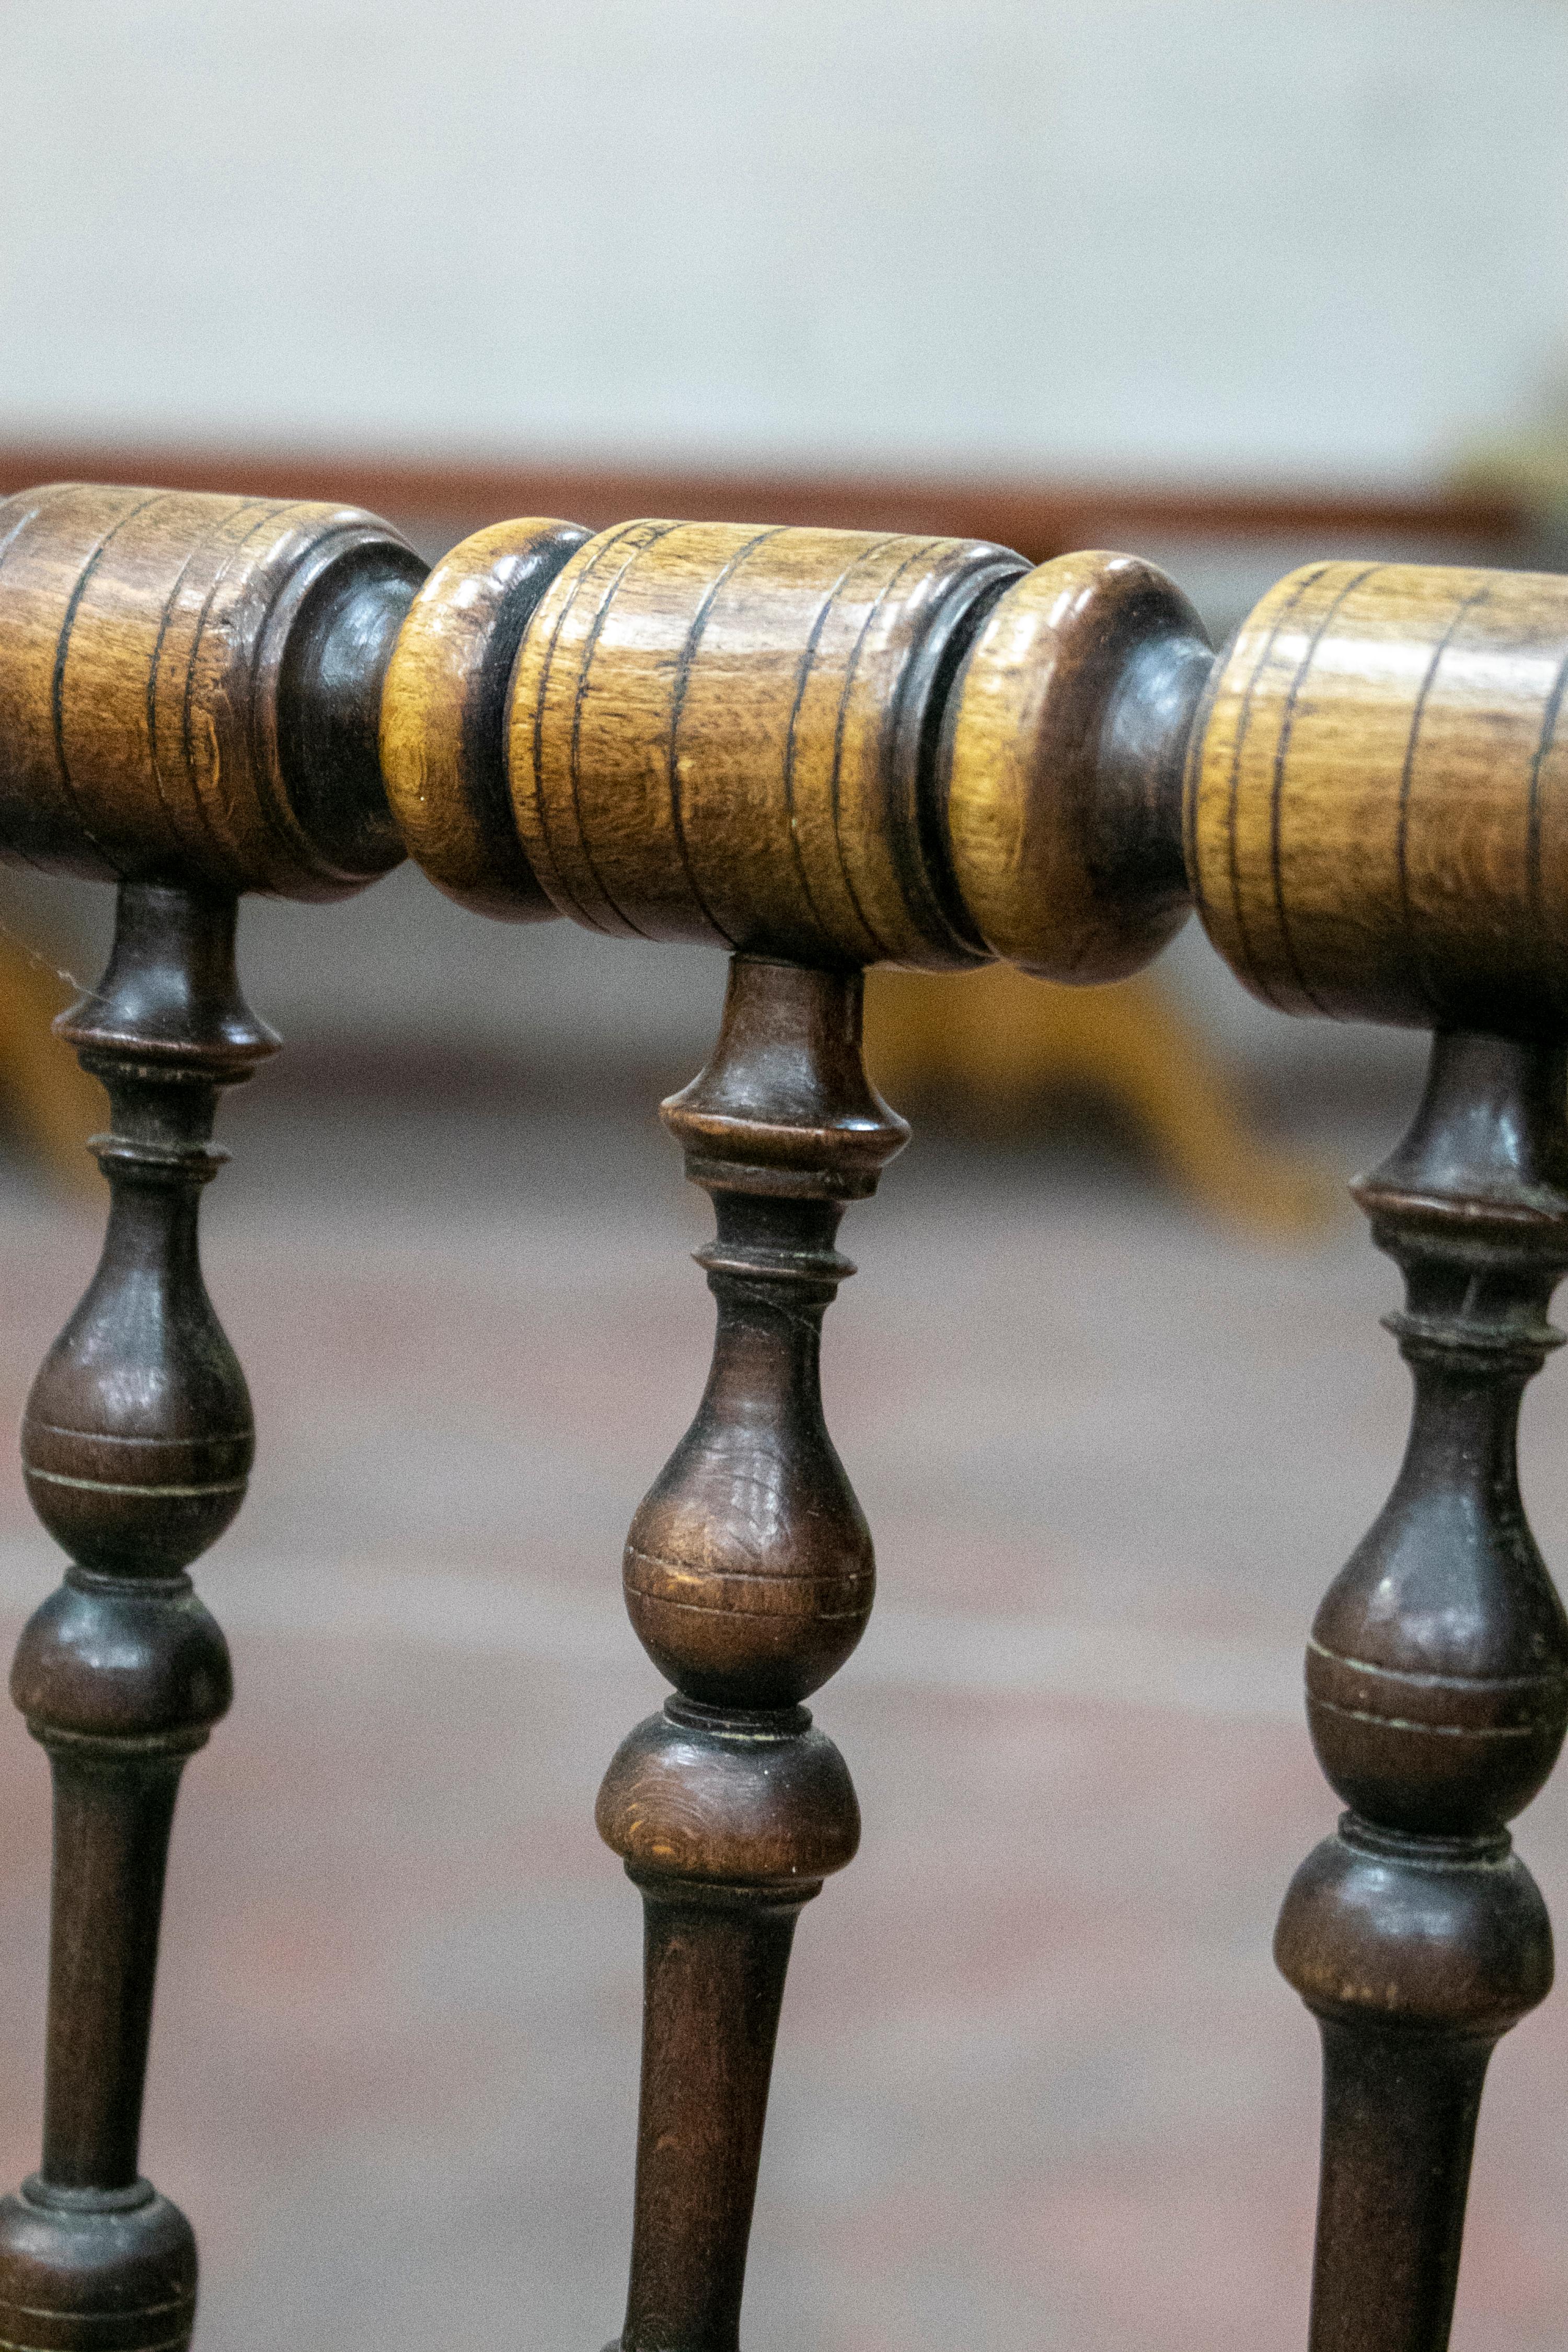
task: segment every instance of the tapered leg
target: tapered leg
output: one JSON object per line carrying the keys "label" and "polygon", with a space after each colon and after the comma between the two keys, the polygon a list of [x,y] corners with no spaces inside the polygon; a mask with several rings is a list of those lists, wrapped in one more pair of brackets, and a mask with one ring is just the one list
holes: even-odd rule
{"label": "tapered leg", "polygon": [[698,1417],[636,1517],[626,1548],[624,1581],[634,1626],[678,1694],[623,1743],[600,1793],[598,1824],[643,1894],[646,1916],[645,2024],[631,2281],[619,2352],[736,2352],[747,2246],[785,1970],[798,1910],[855,1852],[860,1824],[848,1770],[801,1702],[848,1656],[867,1622],[874,1587],[870,1537],[822,1420],[818,1362],[822,1315],[850,1266],[833,1246],[843,1202],[866,1193],[907,1132],[868,1089],[859,1057],[859,978],[737,957],[715,1057],[665,1116],[687,1149],[689,1173],[715,1195],[718,1237],[700,1255],[718,1305],[713,1366]]}
{"label": "tapered leg", "polygon": [[1415,1397],[1407,1454],[1389,1503],[1319,1611],[1307,1659],[1308,1708],[1320,1761],[1351,1811],[1296,1875],[1279,1926],[1278,1961],[1322,2024],[1325,2072],[1322,2168],[1310,2338],[1313,2352],[1441,2352],[1449,2338],[1474,2133],[1488,2060],[1499,2037],[1550,1990],[1553,1957],[1546,1909],[1505,1828],[1547,1778],[1568,1724],[1568,1622],[1531,1536],[1518,1486],[1514,1438],[1522,1388],[1558,1338],[1544,1318],[1552,1286],[1568,1264],[1568,1154],[1563,1052],[1456,1034],[1436,1038],[1427,1090],[1410,1133],[1387,1163],[1357,1189],[1377,1241],[1405,1270],[1406,1307],[1387,1319],[1415,1375]]}
{"label": "tapered leg", "polygon": [[165,2352],[188,2341],[195,2315],[197,2255],[188,2221],[138,2173],[138,2146],[167,1851],[181,1770],[230,1701],[230,1665],[222,1634],[194,1592],[186,1568],[230,1523],[242,1500],[254,1444],[247,1385],[201,1282],[195,1230],[199,1192],[226,1156],[209,1141],[217,1095],[276,1045],[239,1001],[233,969],[234,901],[154,885],[123,885],[112,961],[101,986],[64,1019],[65,1033],[110,1091],[111,1130],[93,1146],[112,1188],[107,1242],[94,1281],[36,1380],[23,1429],[27,1488],[44,1523],[71,1556],[63,1583],[25,1629],[12,1675],[13,1696],[50,1758],[54,1787],[54,1856],[44,2136],[40,2169],[0,2206],[0,2343],[32,2352]]}

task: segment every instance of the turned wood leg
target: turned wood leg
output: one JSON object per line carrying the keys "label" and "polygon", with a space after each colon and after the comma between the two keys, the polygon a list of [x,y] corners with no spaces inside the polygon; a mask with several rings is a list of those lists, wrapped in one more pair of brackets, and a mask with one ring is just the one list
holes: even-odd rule
{"label": "turned wood leg", "polygon": [[1496,2040],[1551,1989],[1553,1953],[1545,1906],[1504,1825],[1531,1801],[1552,1767],[1568,1723],[1568,1622],[1529,1530],[1516,1477],[1515,1433],[1522,1389],[1559,1338],[1544,1318],[1552,1287],[1568,1265],[1568,1157],[1563,1050],[1455,1034],[1436,1038],[1427,1090],[1409,1136],[1357,1191],[1377,1242],[1403,1268],[1407,1305],[1387,1319],[1415,1377],[1414,1416],[1405,1460],[1387,1506],[1321,1608],[1307,1656],[1308,1715],[1323,1770],[1352,1810],[1296,1875],[1279,1926],[1278,1962],[1322,2023],[1325,2074],[1322,2165],[1310,2337],[1313,2352],[1443,2352],[1454,2306],[1470,2158],[1484,2076]]}
{"label": "turned wood leg", "polygon": [[859,1057],[861,978],[736,957],[717,1051],[699,1080],[665,1107],[665,1119],[686,1149],[688,1174],[714,1195],[717,1239],[699,1255],[718,1303],[713,1367],[697,1418],[635,1517],[625,1557],[626,1599],[638,1637],[678,1693],[618,1750],[599,1797],[598,1825],[643,1894],[646,1916],[645,2021],[631,2279],[620,2352],[734,2352],[775,2033],[798,1910],[855,1852],[860,1823],[845,1763],[801,1702],[847,1658],[868,1621],[875,1579],[869,1533],[823,1422],[817,1362],[823,1313],[852,1266],[834,1247],[843,1204],[868,1193],[908,1131],[868,1088]]}
{"label": "turned wood leg", "polygon": [[112,1191],[104,1253],[90,1286],[35,1381],[22,1432],[26,1483],[40,1518],[71,1558],[63,1583],[26,1627],[13,1668],[12,1695],[49,1758],[54,1783],[54,1858],[43,2153],[39,2169],[0,2206],[0,2343],[37,2352],[159,2352],[187,2343],[195,2316],[197,2253],[188,2221],[138,2173],[138,2146],[167,1846],[182,1768],[230,1702],[230,1669],[224,1636],[194,1592],[187,1568],[230,1524],[242,1500],[254,1445],[247,1383],[203,1287],[196,1244],[199,1192],[227,1156],[209,1140],[219,1088],[241,1081],[277,1042],[243,1005],[233,973],[234,899],[171,886],[122,884],[113,955],[102,984],[62,1019],[64,1033],[110,1093],[111,1127],[93,1146]]}

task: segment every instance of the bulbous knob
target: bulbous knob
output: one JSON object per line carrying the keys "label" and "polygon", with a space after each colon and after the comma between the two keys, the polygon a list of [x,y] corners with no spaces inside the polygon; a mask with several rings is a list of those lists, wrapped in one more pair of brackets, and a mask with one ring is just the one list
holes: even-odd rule
{"label": "bulbous knob", "polygon": [[595,1813],[600,1834],[626,1863],[630,1874],[718,1885],[774,1885],[805,1894],[853,1858],[859,1840],[859,1813],[850,1776],[835,1744],[800,1715],[749,1722],[677,1700],[638,1726],[617,1749],[600,1792]]}
{"label": "bulbous knob", "polygon": [[507,709],[511,673],[524,631],[549,586],[589,534],[577,526],[545,519],[500,523],[464,540],[438,563],[414,601],[393,650],[382,692],[380,751],[388,799],[406,847],[429,878],[457,902],[496,919],[523,921],[553,918],[558,910],[541,887],[519,840],[507,779]]}
{"label": "bulbous knob", "polygon": [[63,2189],[35,2175],[15,2194],[0,2200],[0,2331],[14,2352],[59,2352],[62,2347],[94,2352],[182,2352],[191,2337],[196,2305],[197,2262],[195,2237],[184,2214],[142,2179],[119,2189]]}
{"label": "bulbous knob", "polygon": [[1319,2016],[1399,2031],[1497,2037],[1544,1998],[1553,1980],[1552,1938],[1545,1906],[1531,1876],[1502,1840],[1487,1852],[1442,1849],[1351,1822],[1308,1856],[1289,1889],[1276,1937],[1276,1964]]}
{"label": "bulbous knob", "polygon": [[965,659],[951,698],[942,755],[945,826],[955,886],[971,919],[993,953],[1055,981],[1101,982],[1130,975],[1158,953],[1184,920],[1190,906],[1182,850],[1182,777],[1192,719],[1214,664],[1207,635],[1189,603],[1157,567],[1132,556],[1087,551],[1045,563],[1011,586],[994,604]]}

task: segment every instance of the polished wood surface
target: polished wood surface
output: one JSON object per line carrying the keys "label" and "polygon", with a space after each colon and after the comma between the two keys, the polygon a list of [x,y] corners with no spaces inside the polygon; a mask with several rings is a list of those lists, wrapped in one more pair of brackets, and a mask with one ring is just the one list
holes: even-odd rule
{"label": "polished wood surface", "polygon": [[398,862],[404,852],[386,809],[375,747],[381,668],[426,566],[393,531],[359,511],[303,503],[64,483],[0,504],[0,601],[7,640],[0,672],[0,855],[103,879],[186,873],[216,887],[329,899],[356,889]]}
{"label": "polished wood surface", "polygon": [[238,1511],[255,1448],[246,1380],[208,1301],[198,1264],[197,1201],[226,1155],[210,1140],[219,1090],[243,1081],[279,1042],[243,1003],[233,959],[237,894],[249,889],[330,900],[364,886],[403,856],[382,786],[377,740],[382,670],[426,566],[371,516],[308,504],[60,484],[0,506],[0,856],[119,883],[115,946],[103,979],[57,1025],[109,1097],[110,1127],[92,1145],[112,1194],[103,1255],[90,1286],[37,1375],[23,1427],[24,1475],[38,1517],[69,1558],[63,1585],[29,1621],[16,1656],[12,1695],[49,1758],[56,1794],[43,2160],[0,2211],[0,2339],[22,2352],[168,2352],[187,2343],[195,2316],[197,2249],[189,2222],[138,2174],[138,2147],[168,1843],[181,1771],[230,1701],[229,1655],[186,1572]]}
{"label": "polished wood surface", "polygon": [[1134,971],[1194,903],[1242,980],[1281,1008],[1433,1027],[1432,1082],[1411,1132],[1358,1195],[1408,1289],[1393,1328],[1416,1380],[1411,1444],[1388,1507],[1319,1613],[1307,1667],[1311,1734],[1348,1816],[1297,1875],[1279,1927],[1279,1959],[1324,2029],[1325,2115],[1313,2352],[1443,2352],[1453,2302],[1474,2125],[1489,2048],[1551,1982],[1550,1927],[1506,1828],[1550,1772],[1568,1721],[1568,1625],[1526,1526],[1512,1450],[1520,1394],[1554,1339],[1544,1314],[1568,1255],[1559,710],[1568,667],[1568,586],[1549,578],[1379,565],[1311,565],[1274,590],[1215,661],[1179,591],[1138,558],[1087,553],[1030,572],[1006,549],[963,538],[651,520],[601,531],[525,520],[459,547],[418,597],[419,562],[371,518],[291,506],[63,487],[0,509],[0,850],[122,881],[111,970],[67,1026],[115,1105],[101,1154],[116,1194],[103,1267],[41,1376],[25,1435],[31,1491],[75,1564],[23,1642],[16,1693],[54,1760],[59,1812],[45,2165],[0,2221],[0,2292],[13,2344],[150,2352],[187,2330],[195,2259],[185,2224],[133,2178],[163,1860],[180,1764],[226,1702],[226,1664],[184,1572],[238,1506],[251,1444],[242,1380],[201,1291],[194,1223],[216,1094],[269,1047],[233,979],[235,892],[342,893],[413,848],[454,897],[507,919],[559,911],[603,935],[705,940],[735,951],[715,1055],[665,1115],[717,1214],[703,1263],[719,1307],[712,1371],[695,1421],[634,1518],[624,1566],[632,1623],[676,1696],[621,1747],[600,1795],[600,1825],[645,1897],[644,2072],[626,2352],[734,2352],[773,2042],[796,1913],[855,1850],[858,1822],[847,1771],[803,1705],[854,1649],[872,1599],[871,1540],[821,1415],[821,1318],[846,1274],[836,1228],[905,1139],[861,1063],[861,966],[962,971],[996,957],[1076,981]]}
{"label": "polished wood surface", "polygon": [[1212,667],[1213,654],[1197,614],[1163,572],[1134,557],[1089,552],[1041,565],[1008,589],[991,612],[963,665],[946,720],[942,783],[949,852],[961,900],[992,951],[1042,977],[1079,982],[1121,979],[1148,962],[1184,920],[1190,906],[1179,836],[1183,753],[1189,719]]}
{"label": "polished wood surface", "polygon": [[1568,1136],[1563,1132],[1568,974],[1559,942],[1568,872],[1560,805],[1568,772],[1557,726],[1568,665],[1568,582],[1548,576],[1343,563],[1306,566],[1266,596],[1217,664],[1190,733],[1184,806],[1188,877],[1210,937],[1246,984],[1281,1009],[1435,1029],[1428,1091],[1405,1141],[1357,1191],[1377,1241],[1405,1276],[1406,1307],[1389,1320],[1416,1381],[1410,1444],[1389,1505],[1319,1612],[1307,1657],[1308,1715],[1325,1774],[1352,1811],[1293,1882],[1279,1929],[1278,1958],[1323,2026],[1324,2138],[1311,2327],[1312,2352],[1440,2352],[1449,2337],[1474,2133],[1488,2057],[1498,2037],[1549,1990],[1552,1950],[1545,1908],[1505,1829],[1551,1771],[1568,1722],[1568,1622],[1530,1533],[1517,1482],[1515,1433],[1521,1391],[1557,1340],[1545,1308],[1568,1260]]}
{"label": "polished wood surface", "polygon": [[122,884],[113,952],[102,982],[61,1020],[65,1035],[110,1094],[110,1129],[93,1146],[112,1193],[99,1271],[35,1381],[21,1435],[25,1475],[35,1509],[72,1565],[23,1633],[12,1675],[12,1696],[50,1758],[55,1790],[55,1843],[43,2156],[38,2171],[0,2206],[0,2338],[29,2352],[162,2352],[188,2341],[195,2313],[197,2250],[186,2219],[138,2175],[138,2146],[167,1847],[182,1768],[230,1703],[229,1654],[185,1571],[231,1522],[242,1501],[255,1446],[247,1383],[202,1285],[195,1236],[198,1195],[227,1156],[210,1140],[218,1090],[245,1079],[278,1044],[239,997],[233,960],[235,898],[179,885]]}
{"label": "polished wood surface", "polygon": [[1218,671],[1193,757],[1188,852],[1194,891],[1214,942],[1250,988],[1282,1009],[1429,1027],[1470,1026],[1511,1034],[1560,1034],[1568,1020],[1568,728],[1560,724],[1568,663],[1568,580],[1552,575],[1336,563],[1309,566],[1282,581],[1247,619]]}
{"label": "polished wood surface", "polygon": [[695,1421],[633,1518],[623,1576],[633,1628],[677,1694],[621,1746],[600,1792],[598,1826],[644,1894],[647,1924],[643,2066],[630,2289],[618,2352],[737,2352],[744,2267],[780,2003],[796,1913],[858,1844],[859,1816],[847,1769],[802,1703],[846,1661],[866,1628],[875,1587],[871,1536],[823,1420],[818,1355],[823,1315],[853,1266],[834,1246],[845,1204],[868,1196],[909,1131],[870,1087],[861,1059],[861,977],[736,956],[713,1057],[692,1085],[664,1106],[664,1120],[685,1150],[687,1176],[713,1196],[717,1237],[698,1254],[718,1306],[712,1370]]}
{"label": "polished wood surface", "polygon": [[1553,1951],[1545,1905],[1506,1831],[1551,1773],[1568,1726],[1568,1620],[1531,1537],[1519,1489],[1514,1440],[1522,1390],[1561,1337],[1545,1319],[1552,1290],[1568,1266],[1568,1059],[1563,1049],[1458,1034],[1436,1039],[1425,1099],[1403,1144],[1356,1189],[1376,1242],[1403,1270],[1407,1303],[1387,1320],[1415,1378],[1409,1450],[1386,1507],[1320,1608],[1307,1654],[1308,1715],[1321,1764],[1349,1812],[1296,1874],[1279,1926],[1277,1958],[1322,2026],[1325,2067],[1322,2167],[1310,2337],[1312,2352],[1439,2352],[1448,2338],[1481,2085],[1495,2041],[1550,1990]]}
{"label": "polished wood surface", "polygon": [[475,911],[506,921],[548,919],[556,913],[522,851],[512,813],[507,771],[507,694],[522,635],[550,584],[589,534],[579,527],[544,519],[500,524],[463,541],[437,565],[416,596],[395,641],[381,688],[380,758],[392,814],[408,849],[439,889]]}
{"label": "polished wood surface", "polygon": [[520,835],[531,866],[554,902],[581,923],[610,934],[700,940],[826,966],[886,960],[958,968],[984,955],[951,892],[931,824],[932,775],[945,683],[991,601],[1022,569],[1017,557],[980,542],[644,520],[597,536],[559,574],[523,637],[511,686],[510,777]]}

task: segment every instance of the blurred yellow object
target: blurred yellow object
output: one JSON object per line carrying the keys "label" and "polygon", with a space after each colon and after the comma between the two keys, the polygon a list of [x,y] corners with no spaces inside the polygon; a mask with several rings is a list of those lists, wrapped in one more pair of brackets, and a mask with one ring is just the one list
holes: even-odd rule
{"label": "blurred yellow object", "polygon": [[962,1091],[993,1121],[1019,1114],[1032,1097],[1053,1090],[1096,1096],[1131,1118],[1163,1167],[1215,1213],[1264,1233],[1289,1237],[1321,1229],[1337,1212],[1337,1189],[1324,1171],[1269,1149],[1251,1132],[1230,1088],[1199,1036],[1155,978],[1144,974],[1115,985],[1082,989],[1043,982],[1000,963],[958,978],[883,968],[867,974],[866,1024],[868,1063],[877,1084],[897,1106],[940,1088]]}
{"label": "blurred yellow object", "polygon": [[1510,430],[1475,438],[1458,451],[1450,470],[1457,494],[1512,499],[1527,520],[1534,544],[1528,552],[1534,568],[1560,570],[1568,565],[1568,382],[1560,374],[1544,387],[1532,411]]}
{"label": "blurred yellow object", "polygon": [[13,1127],[58,1180],[79,1191],[96,1184],[96,1170],[84,1147],[89,1137],[107,1124],[107,1100],[100,1084],[81,1069],[72,1051],[53,1032],[52,1020],[79,992],[70,982],[37,958],[7,933],[0,929],[0,1104]]}

